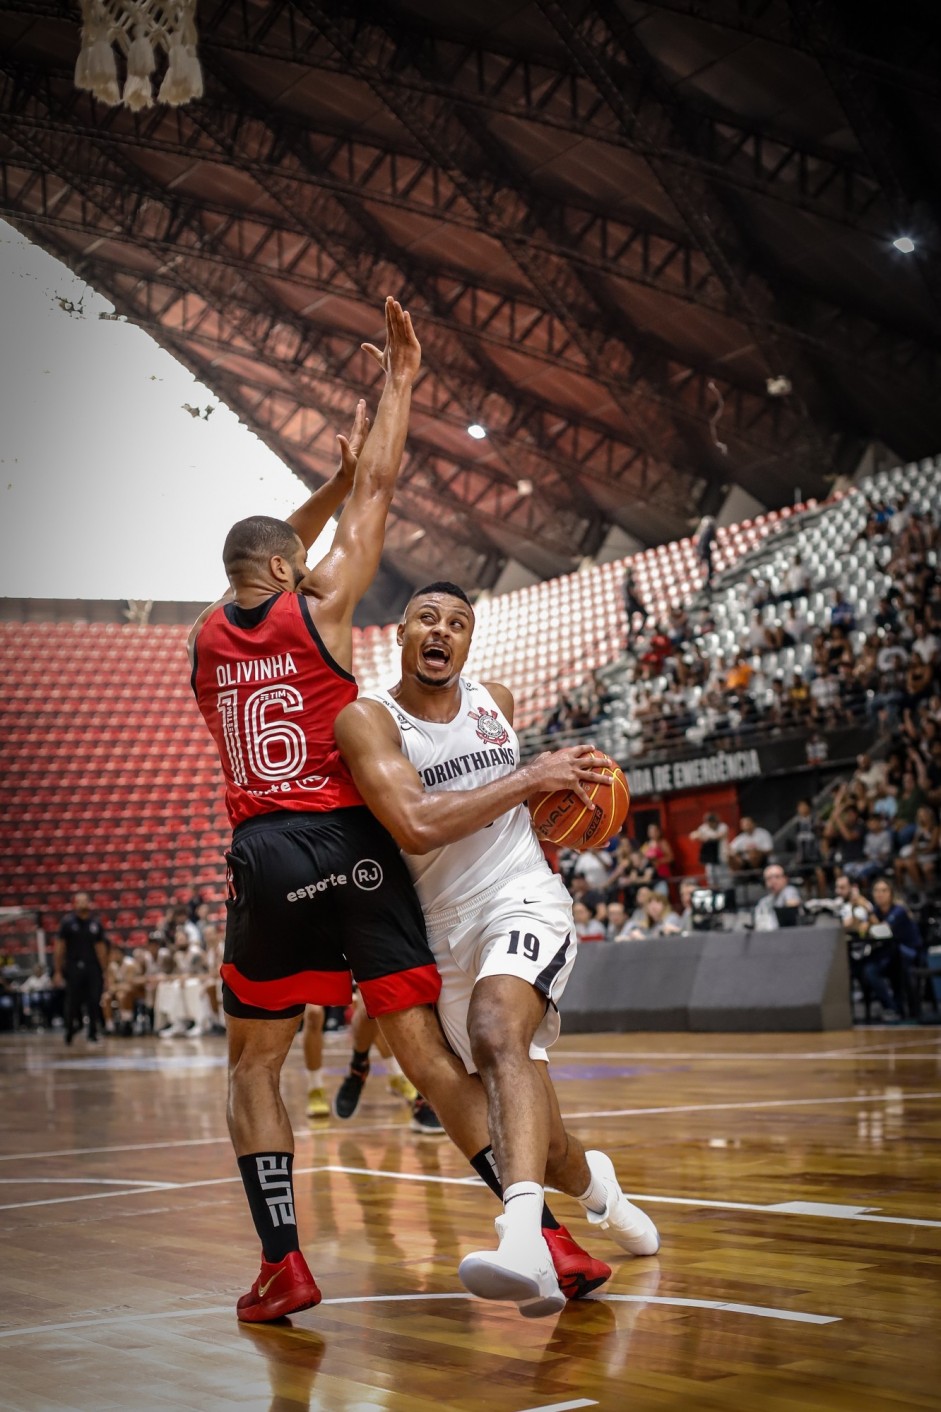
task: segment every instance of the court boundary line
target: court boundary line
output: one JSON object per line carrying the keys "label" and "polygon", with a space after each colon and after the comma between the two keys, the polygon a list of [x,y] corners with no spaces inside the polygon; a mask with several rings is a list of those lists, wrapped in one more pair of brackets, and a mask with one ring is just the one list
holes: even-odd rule
{"label": "court boundary line", "polygon": [[[730,1301],[612,1293],[592,1302],[599,1303],[612,1302],[700,1309],[777,1319],[781,1321],[825,1325],[842,1321],[841,1316],[823,1315],[771,1306],[752,1305]],[[234,1315],[234,1306],[227,1304],[205,1306],[182,1310],[170,1310],[141,1314],[119,1315],[108,1319],[99,1316],[65,1322],[4,1329],[0,1329],[0,1340],[37,1335],[63,1333],[89,1327],[113,1327],[153,1322],[165,1319],[195,1318],[219,1314]],[[318,1308],[359,1304],[384,1304],[462,1300],[490,1306],[491,1301],[477,1300],[475,1296],[463,1290],[451,1292],[392,1294],[332,1297],[323,1298]]]}

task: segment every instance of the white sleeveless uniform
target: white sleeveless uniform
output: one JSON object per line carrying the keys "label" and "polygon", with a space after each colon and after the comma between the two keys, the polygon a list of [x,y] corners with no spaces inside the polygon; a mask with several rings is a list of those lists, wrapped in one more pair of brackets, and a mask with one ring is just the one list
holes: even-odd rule
{"label": "white sleeveless uniform", "polygon": [[[560,1029],[557,1004],[574,963],[577,945],[570,895],[542,855],[526,806],[520,804],[470,836],[421,855],[404,854],[425,915],[429,942],[443,980],[438,1010],[448,1040],[472,1074],[475,1070],[467,1035],[467,1014],[474,983],[484,975],[512,975],[525,979],[547,997],[547,1012],[535,1035],[530,1057],[544,1060]],[[519,743],[513,728],[485,687],[462,677],[460,706],[450,723],[434,723],[409,715],[387,691],[365,692],[363,696],[383,704],[397,724],[404,753],[416,769],[428,790],[468,791],[515,772],[519,762]]]}

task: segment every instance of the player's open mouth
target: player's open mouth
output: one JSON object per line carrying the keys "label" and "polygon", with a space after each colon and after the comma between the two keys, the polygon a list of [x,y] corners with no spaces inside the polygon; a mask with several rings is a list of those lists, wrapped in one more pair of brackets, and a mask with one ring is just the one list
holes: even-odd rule
{"label": "player's open mouth", "polygon": [[444,647],[436,643],[432,643],[425,646],[422,650],[422,660],[431,665],[446,665],[450,659],[450,655]]}

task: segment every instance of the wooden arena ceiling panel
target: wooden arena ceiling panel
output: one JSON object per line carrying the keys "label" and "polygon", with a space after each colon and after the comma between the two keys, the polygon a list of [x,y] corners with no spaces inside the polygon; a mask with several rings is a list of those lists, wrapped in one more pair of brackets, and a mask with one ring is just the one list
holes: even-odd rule
{"label": "wooden arena ceiling panel", "polygon": [[[452,1],[202,0],[199,13],[206,98],[181,109],[109,110],[73,88],[79,7],[50,0],[0,4],[0,213],[103,291],[193,370],[311,485],[332,470],[335,434],[361,388],[378,389],[357,345],[379,337],[383,293],[397,291],[419,317],[426,361],[415,389],[412,437],[388,535],[385,568],[364,617],[393,612],[408,587],[445,567],[475,587],[493,584],[510,556],[541,576],[571,569],[617,525],[646,543],[681,534],[737,482],[771,506],[800,488],[819,495],[872,438],[911,458],[941,446],[939,230],[941,69],[928,0],[872,14],[833,0],[596,0]],[[899,233],[917,238],[917,253],[904,257],[890,246]],[[768,395],[772,377],[790,380],[789,397]],[[467,437],[473,420],[488,428],[485,442]]]}

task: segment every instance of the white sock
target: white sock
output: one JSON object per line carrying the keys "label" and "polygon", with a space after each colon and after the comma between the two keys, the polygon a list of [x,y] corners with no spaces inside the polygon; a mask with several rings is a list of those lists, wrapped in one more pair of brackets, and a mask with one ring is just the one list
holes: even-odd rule
{"label": "white sock", "polygon": [[607,1193],[601,1181],[592,1174],[590,1184],[584,1193],[576,1199],[588,1209],[597,1214],[602,1214],[607,1206]]}
{"label": "white sock", "polygon": [[315,1070],[307,1070],[308,1086],[309,1089],[316,1088],[324,1088],[323,1069],[319,1068]]}
{"label": "white sock", "polygon": [[528,1240],[535,1240],[541,1237],[541,1225],[544,1200],[544,1187],[534,1182],[518,1182],[505,1189],[504,1196],[504,1206],[506,1234],[515,1238],[519,1237]]}

